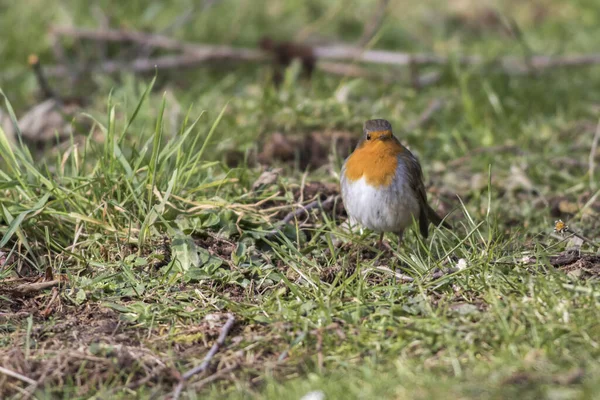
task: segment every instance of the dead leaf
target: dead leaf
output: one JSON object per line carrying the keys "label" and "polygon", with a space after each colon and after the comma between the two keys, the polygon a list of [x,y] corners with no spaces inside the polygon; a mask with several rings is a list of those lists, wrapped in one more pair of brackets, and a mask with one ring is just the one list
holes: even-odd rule
{"label": "dead leaf", "polygon": [[252,190],[255,191],[262,187],[265,187],[275,183],[279,175],[282,171],[282,168],[276,168],[272,170],[267,170],[262,173],[256,181],[252,184]]}

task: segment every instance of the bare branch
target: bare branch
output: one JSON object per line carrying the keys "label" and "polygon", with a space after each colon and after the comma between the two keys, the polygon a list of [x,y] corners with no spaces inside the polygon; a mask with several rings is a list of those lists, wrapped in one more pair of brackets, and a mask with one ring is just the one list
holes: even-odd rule
{"label": "bare branch", "polygon": [[215,355],[224,344],[227,336],[234,324],[235,320],[233,315],[229,313],[226,323],[225,323],[217,340],[212,347],[209,352],[205,357],[201,364],[184,373],[181,380],[174,390],[172,399],[177,400],[180,396],[186,381],[190,379],[191,377],[204,371],[208,368],[210,362]]}
{"label": "bare branch", "polygon": [[[489,60],[479,56],[458,56],[454,57],[425,53],[410,53],[381,50],[366,50],[362,47],[340,46],[312,47],[315,58],[323,60],[345,60],[365,63],[415,67],[425,65],[433,65],[444,66],[450,64],[452,60],[464,65],[481,66],[496,68],[504,73],[515,75],[530,73],[552,68],[573,67],[580,67],[600,64],[600,54],[591,54],[556,56],[534,55],[524,57],[510,56]],[[117,30],[93,30],[68,27],[55,27],[50,31],[53,36],[68,36],[84,39],[99,41],[130,42],[143,46],[153,47],[183,53],[182,55],[161,57],[151,60],[138,59],[130,64],[111,62],[102,63],[100,70],[108,73],[126,69],[140,72],[152,70],[155,65],[160,68],[194,66],[208,61],[223,60],[234,60],[250,62],[260,62],[268,60],[268,55],[263,51],[256,49],[206,45],[180,41],[166,36],[133,31]],[[66,71],[55,70],[53,75],[65,75]]]}
{"label": "bare branch", "polygon": [[198,60],[204,61],[212,59],[235,59],[249,61],[261,61],[267,59],[266,55],[261,51],[253,49],[241,48],[235,48],[228,46],[221,46],[203,45],[184,42],[164,36],[134,31],[116,30],[92,30],[67,27],[56,27],[51,30],[51,34],[66,36],[70,36],[78,38],[99,41],[128,42],[132,42],[141,45],[160,48],[167,50],[178,51],[196,56]]}
{"label": "bare branch", "polygon": [[28,377],[16,372],[6,368],[0,366],[0,373],[18,379],[31,385],[36,385],[37,383],[36,381]]}
{"label": "bare branch", "polygon": [[224,368],[209,376],[201,380],[190,385],[192,387],[196,390],[198,390],[205,386],[206,384],[211,383],[217,380],[230,373],[241,366],[238,362],[232,365],[232,366]]}
{"label": "bare branch", "polygon": [[281,228],[287,224],[295,218],[305,213],[308,214],[311,210],[316,208],[320,206],[323,208],[327,207],[333,203],[340,195],[331,195],[322,202],[320,200],[316,200],[310,203],[305,206],[300,205],[300,207],[293,211],[289,213],[282,219],[277,228],[267,233],[266,237],[268,238],[280,232]]}
{"label": "bare branch", "polygon": [[52,281],[32,283],[22,284],[11,289],[10,288],[10,292],[14,295],[20,295],[20,296],[39,291],[58,285],[60,282],[60,280],[52,280]]}

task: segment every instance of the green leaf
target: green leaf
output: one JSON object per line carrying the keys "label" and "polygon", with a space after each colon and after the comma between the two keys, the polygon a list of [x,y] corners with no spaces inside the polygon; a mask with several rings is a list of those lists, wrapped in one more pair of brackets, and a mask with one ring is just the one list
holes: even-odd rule
{"label": "green leaf", "polygon": [[202,269],[210,275],[215,273],[219,267],[224,263],[220,258],[212,256],[207,250],[203,248],[198,249],[200,260],[200,265],[202,265]]}
{"label": "green leaf", "polygon": [[177,232],[172,240],[172,245],[173,257],[176,263],[180,267],[181,271],[187,271],[192,267],[197,267],[201,265],[197,246],[191,236],[183,234],[182,232]]}
{"label": "green leaf", "polygon": [[247,247],[246,246],[243,242],[239,242],[234,252],[232,252],[231,256],[233,263],[237,266],[246,260]]}
{"label": "green leaf", "polygon": [[202,221],[202,228],[206,228],[213,227],[219,224],[220,222],[220,218],[218,214],[214,213],[210,213],[206,219]]}
{"label": "green leaf", "polygon": [[78,290],[75,298],[75,302],[79,305],[86,301],[87,297],[85,291],[83,290]]}

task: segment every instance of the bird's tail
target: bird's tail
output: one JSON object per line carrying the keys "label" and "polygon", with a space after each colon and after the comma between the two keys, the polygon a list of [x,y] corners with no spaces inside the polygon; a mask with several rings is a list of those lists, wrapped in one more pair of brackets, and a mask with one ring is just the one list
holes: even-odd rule
{"label": "bird's tail", "polygon": [[426,211],[427,219],[433,224],[437,226],[441,225],[440,224],[444,227],[448,229],[452,229],[452,226],[447,222],[442,220],[442,219],[427,203],[426,207]]}

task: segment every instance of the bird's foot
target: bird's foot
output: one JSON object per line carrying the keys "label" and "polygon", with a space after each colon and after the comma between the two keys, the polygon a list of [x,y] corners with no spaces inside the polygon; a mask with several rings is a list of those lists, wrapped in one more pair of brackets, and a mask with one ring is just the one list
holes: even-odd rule
{"label": "bird's foot", "polygon": [[388,242],[382,239],[380,239],[377,243],[377,247],[380,251],[393,253],[394,250]]}

